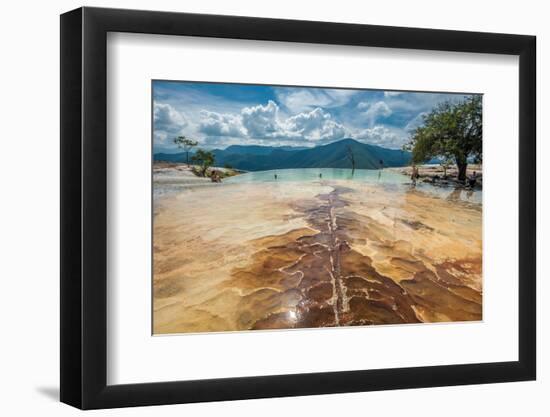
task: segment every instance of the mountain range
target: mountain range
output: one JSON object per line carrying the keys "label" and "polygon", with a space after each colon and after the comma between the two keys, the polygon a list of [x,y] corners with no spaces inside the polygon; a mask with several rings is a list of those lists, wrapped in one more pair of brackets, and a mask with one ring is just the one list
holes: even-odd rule
{"label": "mountain range", "polygon": [[[257,145],[232,145],[225,149],[214,149],[215,166],[227,166],[246,171],[257,171],[292,168],[352,168],[349,157],[350,151],[353,155],[356,169],[378,169],[382,166],[387,167],[405,166],[409,163],[411,154],[405,151],[390,149],[364,143],[348,138],[325,145],[310,148],[261,146]],[[154,153],[154,161],[181,162],[186,162],[186,153]],[[194,154],[190,151],[189,158]]]}

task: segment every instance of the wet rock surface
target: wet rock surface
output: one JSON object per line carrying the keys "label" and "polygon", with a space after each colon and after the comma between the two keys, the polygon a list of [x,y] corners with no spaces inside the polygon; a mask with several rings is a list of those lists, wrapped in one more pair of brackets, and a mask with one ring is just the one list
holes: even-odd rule
{"label": "wet rock surface", "polygon": [[[182,217],[200,213],[188,202],[201,195],[196,194],[167,202],[155,219],[154,300],[154,333],[279,329],[482,320],[481,256],[481,206],[459,202],[452,202],[403,188],[320,182],[307,189],[283,190],[287,195],[280,197],[277,193],[281,188],[262,189],[246,190],[253,195],[263,195],[263,200],[251,200],[239,193],[227,194],[226,209],[242,210],[250,215],[240,218],[252,230],[263,229],[258,233],[230,235],[238,225],[220,216],[208,222],[209,208],[204,208],[197,224],[186,228],[180,224]],[[261,222],[265,217],[272,224],[270,228]],[[220,235],[215,239],[216,225]]]}

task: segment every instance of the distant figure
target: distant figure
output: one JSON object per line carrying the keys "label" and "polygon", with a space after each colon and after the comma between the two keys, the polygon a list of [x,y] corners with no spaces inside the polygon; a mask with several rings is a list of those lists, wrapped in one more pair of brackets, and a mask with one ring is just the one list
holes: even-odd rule
{"label": "distant figure", "polygon": [[468,181],[470,188],[473,188],[475,185],[477,181],[477,174],[474,170]]}
{"label": "distant figure", "polygon": [[380,181],[381,177],[381,172],[383,171],[379,170],[378,173],[378,181]]}
{"label": "distant figure", "polygon": [[419,178],[419,174],[418,169],[415,164],[414,166],[413,164],[411,175],[411,181],[413,186],[416,186],[417,180]]}
{"label": "distant figure", "polygon": [[276,181],[278,177],[277,174],[274,174],[274,178]]}
{"label": "distant figure", "polygon": [[319,178],[322,178],[322,173],[319,173]]}
{"label": "distant figure", "polygon": [[218,171],[217,170],[213,170],[211,174],[211,181],[216,183],[220,183],[221,181],[221,177]]}

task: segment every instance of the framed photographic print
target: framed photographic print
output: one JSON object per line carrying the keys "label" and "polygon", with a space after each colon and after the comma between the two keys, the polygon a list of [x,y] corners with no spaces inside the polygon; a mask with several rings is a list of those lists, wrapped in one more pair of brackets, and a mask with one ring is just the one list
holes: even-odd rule
{"label": "framed photographic print", "polygon": [[531,380],[536,376],[535,257],[536,236],[535,153],[535,38],[530,36],[128,10],[82,8],[61,15],[61,401],[85,409]]}

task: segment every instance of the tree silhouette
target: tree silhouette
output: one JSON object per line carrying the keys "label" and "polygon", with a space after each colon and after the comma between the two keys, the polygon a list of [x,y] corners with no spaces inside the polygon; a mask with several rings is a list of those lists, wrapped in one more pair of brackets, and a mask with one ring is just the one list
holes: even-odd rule
{"label": "tree silhouette", "polygon": [[175,138],[174,139],[174,143],[179,147],[177,148],[183,149],[186,154],[186,162],[188,166],[189,164],[189,151],[194,147],[198,145],[198,142],[191,139],[187,138],[184,136],[179,136]]}
{"label": "tree silhouette", "polygon": [[192,156],[191,161],[195,162],[201,166],[201,175],[206,176],[207,169],[214,164],[215,158],[213,152],[200,149],[198,149],[196,153]]}

